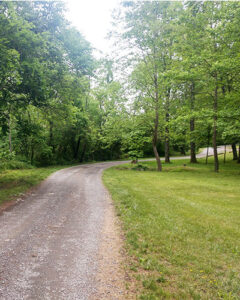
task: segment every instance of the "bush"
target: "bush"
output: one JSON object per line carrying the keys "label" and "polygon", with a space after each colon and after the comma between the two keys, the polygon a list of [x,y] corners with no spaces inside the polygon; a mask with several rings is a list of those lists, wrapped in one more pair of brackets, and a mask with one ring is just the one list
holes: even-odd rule
{"label": "bush", "polygon": [[39,153],[35,158],[37,167],[38,166],[46,166],[51,165],[56,163],[57,162],[53,162],[53,159],[52,148],[46,145],[42,145],[42,147],[43,148],[39,149]]}
{"label": "bush", "polygon": [[140,158],[143,157],[143,152],[139,150],[130,150],[132,151],[128,151],[128,154],[129,156],[132,161],[136,161]]}
{"label": "bush", "polygon": [[0,170],[6,170],[11,169],[9,170],[18,169],[30,169],[35,168],[32,165],[26,162],[14,160],[10,160],[8,161],[1,161],[0,164]]}
{"label": "bush", "polygon": [[14,160],[15,158],[15,153],[14,151],[10,152],[8,148],[8,145],[6,143],[2,143],[1,145],[0,143],[0,161],[7,161]]}
{"label": "bush", "polygon": [[137,164],[136,166],[132,167],[132,170],[144,171],[148,170],[148,167],[141,164]]}

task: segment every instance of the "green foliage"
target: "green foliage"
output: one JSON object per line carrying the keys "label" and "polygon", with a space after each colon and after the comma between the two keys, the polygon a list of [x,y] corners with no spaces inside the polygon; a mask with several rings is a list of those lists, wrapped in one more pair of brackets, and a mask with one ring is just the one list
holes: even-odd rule
{"label": "green foliage", "polygon": [[[67,162],[79,162],[93,160],[118,159],[122,157],[136,158],[153,155],[153,145],[160,155],[176,151],[185,154],[193,143],[195,153],[198,148],[212,143],[212,136],[216,133],[216,144],[238,144],[240,139],[239,80],[239,56],[240,34],[239,29],[240,7],[238,2],[179,2],[139,1],[121,5],[117,19],[121,28],[117,44],[124,44],[124,49],[119,50],[120,61],[109,57],[97,61],[93,58],[91,45],[76,29],[69,25],[64,16],[65,9],[63,2],[19,1],[8,2],[0,1],[0,141],[6,145],[1,158],[10,161],[15,155],[23,157],[33,165],[44,165]],[[121,79],[121,68],[126,71]]]}
{"label": "green foliage", "polygon": [[8,148],[8,145],[5,143],[1,144],[0,145],[0,160],[1,162],[14,160],[15,156],[15,152],[10,152]]}
{"label": "green foliage", "polygon": [[133,71],[129,78],[129,86],[133,91],[133,112],[139,116],[143,115],[150,129],[148,136],[156,136],[154,126],[157,127],[157,136],[168,148],[186,153],[191,148],[195,153],[199,147],[213,143],[214,148],[219,144],[230,144],[239,142],[240,138],[239,123],[240,118],[239,107],[239,74],[237,70],[239,65],[239,28],[236,24],[239,20],[240,3],[226,2],[178,2],[144,1],[142,2],[134,2],[128,5],[123,4],[120,12],[116,17],[121,29],[121,40],[125,48],[129,45],[128,63]]}
{"label": "green foliage", "polygon": [[[22,155],[33,164],[48,165],[64,159],[71,161],[85,155],[80,153],[80,149],[85,147],[83,143],[89,143],[89,137],[85,134],[89,131],[90,115],[88,111],[89,85],[89,77],[92,73],[94,62],[91,52],[92,50],[89,44],[77,30],[69,26],[64,18],[64,7],[62,3],[52,2],[0,2],[0,58],[1,62],[0,79],[0,124],[2,129],[0,135],[1,140],[9,139],[9,159],[13,154]],[[3,157],[7,158],[6,152]],[[86,142],[83,137],[87,138]]]}

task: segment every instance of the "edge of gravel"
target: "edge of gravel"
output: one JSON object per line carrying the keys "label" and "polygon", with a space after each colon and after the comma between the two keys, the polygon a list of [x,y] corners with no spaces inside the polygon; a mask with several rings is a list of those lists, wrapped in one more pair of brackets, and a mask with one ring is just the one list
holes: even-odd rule
{"label": "edge of gravel", "polygon": [[5,201],[0,204],[0,215],[4,213],[5,211],[9,211],[10,210],[21,203],[21,202],[25,201],[25,199],[39,187],[45,179],[44,180],[29,188],[24,192],[14,196],[12,196],[12,199],[8,200]]}
{"label": "edge of gravel", "polygon": [[97,292],[90,300],[129,300],[136,299],[135,283],[131,281],[126,268],[126,263],[128,259],[124,246],[124,241],[125,239],[120,220],[116,213],[114,203],[108,190],[106,193],[107,201],[104,223],[102,231],[102,240],[100,244],[98,262],[98,271],[96,275],[97,287]]}

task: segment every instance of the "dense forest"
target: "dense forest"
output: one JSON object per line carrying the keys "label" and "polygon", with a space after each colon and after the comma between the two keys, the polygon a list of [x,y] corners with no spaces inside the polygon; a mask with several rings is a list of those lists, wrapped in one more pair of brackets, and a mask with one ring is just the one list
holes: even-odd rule
{"label": "dense forest", "polygon": [[93,57],[91,44],[66,20],[64,4],[60,2],[21,2],[6,2],[0,1],[0,156],[1,162],[12,160],[27,162],[37,166],[42,165],[125,158],[136,158],[155,155],[158,165],[158,171],[162,169],[160,155],[165,155],[165,162],[169,163],[171,154],[177,151],[184,155],[190,150],[191,163],[197,162],[196,153],[200,147],[212,146],[214,150],[215,172],[219,169],[217,145],[232,145],[233,159],[240,162],[240,117],[240,4],[236,2],[190,2],[124,1],[113,15],[116,30],[110,35],[116,44],[117,50],[112,58],[98,60]]}

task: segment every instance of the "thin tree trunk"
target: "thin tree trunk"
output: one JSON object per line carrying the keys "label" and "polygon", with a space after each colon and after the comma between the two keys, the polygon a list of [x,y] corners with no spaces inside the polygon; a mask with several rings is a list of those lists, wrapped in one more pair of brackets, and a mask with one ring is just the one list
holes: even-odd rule
{"label": "thin tree trunk", "polygon": [[77,159],[79,150],[80,144],[81,139],[79,135],[77,142],[76,149],[75,147],[74,159]]}
{"label": "thin tree trunk", "polygon": [[186,154],[186,152],[184,146],[183,146],[181,147],[180,148],[180,153],[185,156]]}
{"label": "thin tree trunk", "polygon": [[208,164],[208,157],[210,142],[210,133],[211,129],[212,128],[208,127],[208,134],[207,138],[208,136],[207,145],[207,149],[206,160],[206,164]]}
{"label": "thin tree trunk", "polygon": [[[190,162],[193,163],[197,163],[196,152],[196,145],[194,141],[191,141],[190,144]],[[195,129],[195,122],[194,118],[191,118],[190,123],[190,132],[193,133]],[[191,138],[192,140],[192,137]]]}
{"label": "thin tree trunk", "polygon": [[165,120],[166,124],[165,127],[165,163],[170,163],[170,145],[169,147],[170,142],[169,131],[169,102],[170,92],[170,88],[168,88],[167,91],[166,95],[165,112]]}
{"label": "thin tree trunk", "polygon": [[[194,117],[191,117],[190,122],[190,163],[197,163],[196,152],[196,145],[194,139],[195,124],[195,120]],[[191,93],[190,104],[191,112],[195,111],[194,110],[195,98],[195,86],[194,82],[192,82],[191,87]]]}
{"label": "thin tree trunk", "polygon": [[224,145],[224,165],[226,162],[226,145]]}
{"label": "thin tree trunk", "polygon": [[31,148],[31,166],[33,164],[34,154],[34,147],[32,143]]}
{"label": "thin tree trunk", "polygon": [[9,152],[12,153],[12,130],[11,117],[11,113],[9,113],[8,123],[9,131],[8,138],[9,136]]}
{"label": "thin tree trunk", "polygon": [[153,143],[153,149],[154,153],[157,163],[157,169],[158,171],[162,171],[162,166],[161,162],[157,149],[156,145]]}
{"label": "thin tree trunk", "polygon": [[84,162],[83,161],[85,155],[86,147],[87,145],[85,141],[83,147],[83,148],[80,158],[80,162]]}
{"label": "thin tree trunk", "polygon": [[213,142],[214,160],[214,168],[215,172],[218,172],[219,170],[218,151],[217,153],[217,116],[218,102],[217,104],[218,98],[218,90],[217,81],[216,84],[214,95],[214,99],[213,108],[214,112],[213,121]]}
{"label": "thin tree trunk", "polygon": [[53,122],[51,121],[49,121],[49,126],[50,124],[49,129],[49,144],[52,148],[52,153],[55,153],[55,149],[53,141]]}
{"label": "thin tree trunk", "polygon": [[169,119],[169,113],[166,113],[166,120],[165,135],[165,163],[170,163],[170,151],[169,147],[170,149],[169,144],[169,129],[168,125]]}
{"label": "thin tree trunk", "polygon": [[234,143],[230,146],[232,146],[233,158],[233,160],[238,160],[238,156],[236,144]]}
{"label": "thin tree trunk", "polygon": [[207,147],[206,160],[206,164],[208,164],[208,158],[209,148],[209,144]]}
{"label": "thin tree trunk", "polygon": [[152,142],[153,146],[153,150],[157,163],[157,169],[158,171],[162,171],[162,167],[161,160],[158,153],[157,148],[158,134],[159,116],[159,101],[158,86],[158,82],[156,70],[155,71],[154,77],[155,95],[155,116],[154,125],[153,140]]}
{"label": "thin tree trunk", "polygon": [[[170,156],[169,137],[167,136],[165,136],[165,163],[170,163]],[[169,134],[168,128],[164,129],[166,130],[166,134]]]}
{"label": "thin tree trunk", "polygon": [[75,145],[75,136],[72,136],[71,139],[71,144],[72,154],[72,158],[74,158],[76,148]]}

